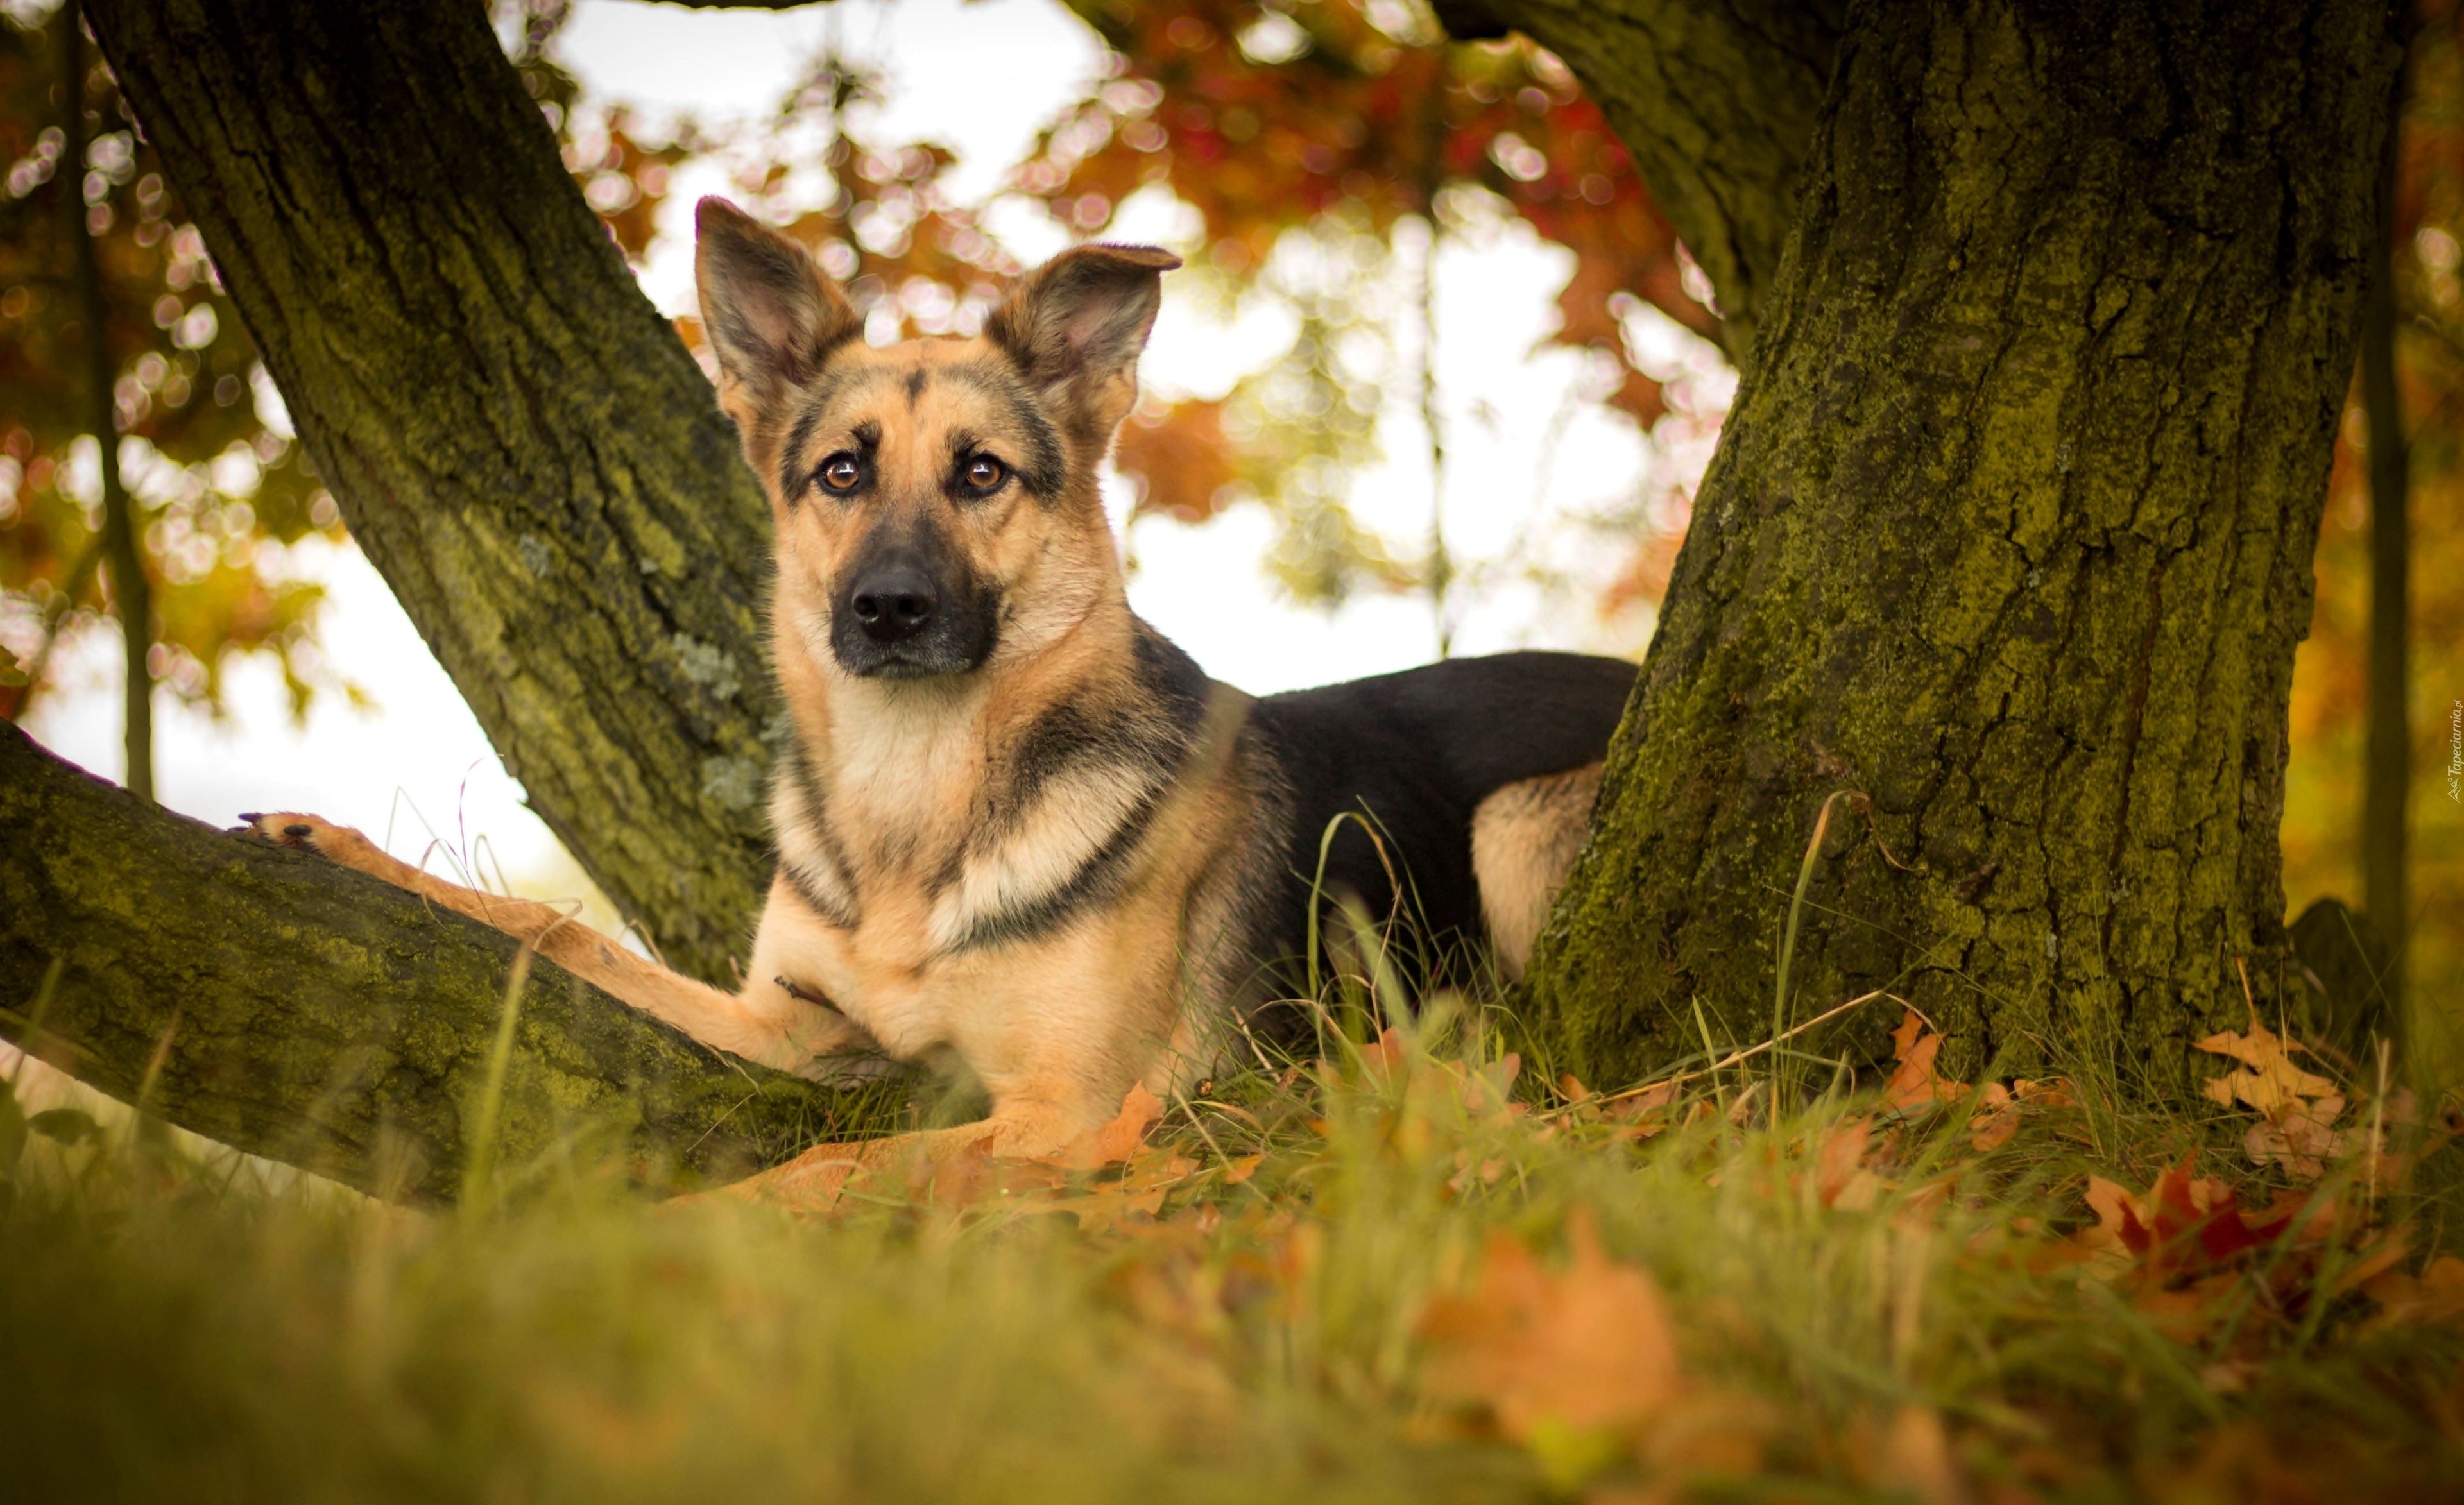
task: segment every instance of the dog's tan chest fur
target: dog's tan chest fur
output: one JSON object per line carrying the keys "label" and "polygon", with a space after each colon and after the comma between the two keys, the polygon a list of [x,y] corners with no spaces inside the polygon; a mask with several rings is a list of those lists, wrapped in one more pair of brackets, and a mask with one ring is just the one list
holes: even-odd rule
{"label": "dog's tan chest fur", "polygon": [[[1116,1091],[1156,1057],[1155,1036],[1169,1035],[1182,990],[1177,972],[1191,872],[1158,855],[1208,839],[1206,803],[1174,792],[1181,767],[1096,762],[1064,766],[1019,788],[1015,768],[1033,724],[1058,701],[1100,700],[1120,691],[1121,664],[1087,658],[1075,681],[1041,684],[1014,677],[997,696],[982,686],[881,685],[847,680],[807,658],[786,675],[814,691],[799,703],[799,745],[774,794],[773,816],[783,868],[757,943],[753,974],[785,979],[798,992],[830,999],[890,1055],[911,1060],[953,1051],[986,1078],[1094,1080]],[[1115,902],[1074,913],[1054,932],[1006,942],[998,933],[1005,918],[1030,914],[1075,883],[1108,846],[1136,836]],[[796,643],[781,642],[781,661],[803,658]]]}

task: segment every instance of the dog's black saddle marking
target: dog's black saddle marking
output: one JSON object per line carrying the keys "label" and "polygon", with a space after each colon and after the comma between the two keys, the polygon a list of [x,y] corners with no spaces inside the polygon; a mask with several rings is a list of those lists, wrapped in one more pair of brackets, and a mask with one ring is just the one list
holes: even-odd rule
{"label": "dog's black saddle marking", "polygon": [[[1481,914],[1468,840],[1473,812],[1485,797],[1510,783],[1580,768],[1602,759],[1635,684],[1639,667],[1628,661],[1568,653],[1530,651],[1450,661],[1386,675],[1266,697],[1250,713],[1292,797],[1288,883],[1275,939],[1287,956],[1302,949],[1321,840],[1329,822],[1343,813],[1367,814],[1376,826],[1431,941],[1442,949],[1451,933],[1478,935]],[[1355,822],[1346,821],[1329,853],[1324,896],[1353,891],[1377,919],[1389,914],[1397,895],[1375,847]]]}

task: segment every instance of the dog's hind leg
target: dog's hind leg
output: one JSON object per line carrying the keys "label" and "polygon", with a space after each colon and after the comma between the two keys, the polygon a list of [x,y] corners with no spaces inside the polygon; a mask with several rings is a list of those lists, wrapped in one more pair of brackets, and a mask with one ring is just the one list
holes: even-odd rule
{"label": "dog's hind leg", "polygon": [[555,906],[533,901],[495,896],[443,880],[390,856],[361,833],[304,814],[281,813],[247,817],[249,833],[279,845],[316,853],[337,863],[407,889],[446,908],[504,931],[623,1001],[711,1045],[755,1061],[805,1075],[828,1075],[825,1058],[874,1049],[870,1036],[834,1011],[794,998],[768,978],[736,995],[689,978],[630,951]]}
{"label": "dog's hind leg", "polygon": [[1604,765],[1595,763],[1569,772],[1518,781],[1499,788],[1475,807],[1471,835],[1473,864],[1483,913],[1501,971],[1510,981],[1520,981],[1550,907],[1581,849],[1597,798]]}

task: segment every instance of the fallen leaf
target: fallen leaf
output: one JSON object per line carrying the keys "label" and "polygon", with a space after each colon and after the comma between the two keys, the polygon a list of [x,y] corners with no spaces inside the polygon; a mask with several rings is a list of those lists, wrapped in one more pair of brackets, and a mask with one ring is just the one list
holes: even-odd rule
{"label": "fallen leaf", "polygon": [[1475,1070],[1463,1071],[1462,1100],[1466,1112],[1477,1120],[1513,1111],[1517,1106],[1511,1100],[1512,1085],[1519,1075],[1522,1064],[1520,1053],[1508,1053],[1494,1062]]}
{"label": "fallen leaf", "polygon": [[1861,1117],[1851,1120],[1831,1132],[1824,1140],[1816,1155],[1815,1185],[1817,1199],[1825,1206],[1837,1206],[1842,1194],[1859,1173],[1871,1135],[1871,1121]]}
{"label": "fallen leaf", "polygon": [[2211,1393],[2221,1395],[2238,1394],[2248,1389],[2256,1374],[2256,1366],[2246,1360],[2228,1360],[2206,1365],[2200,1372],[2201,1384]]}
{"label": "fallen leaf", "polygon": [[2392,1268],[2383,1269],[2358,1284],[2382,1309],[2370,1326],[2375,1330],[2396,1325],[2464,1325],[2464,1260],[2452,1255],[2439,1255],[2416,1276]]}
{"label": "fallen leaf", "polygon": [[2389,1231],[2368,1251],[2361,1254],[2355,1262],[2340,1270],[2324,1289],[2331,1298],[2366,1286],[2369,1281],[2399,1264],[2409,1251],[2410,1230],[2408,1226],[2400,1226]]}
{"label": "fallen leaf", "polygon": [[2181,1286],[2146,1285],[2136,1294],[2131,1303],[2156,1330],[2178,1342],[2194,1345],[2207,1338],[2233,1303],[2232,1298],[2241,1290],[2247,1277],[2239,1271],[2220,1271]]}
{"label": "fallen leaf", "polygon": [[2301,1181],[2315,1181],[2325,1173],[2327,1160],[2342,1157],[2348,1138],[2330,1127],[2345,1107],[2343,1097],[2332,1094],[2315,1101],[2294,1099],[2279,1114],[2261,1119],[2245,1133],[2244,1146],[2254,1163],[2276,1166]]}
{"label": "fallen leaf", "polygon": [[1970,1120],[1970,1145],[1980,1152],[1990,1152],[2006,1145],[2015,1134],[2025,1111],[2076,1106],[2068,1080],[2036,1081],[2022,1080],[2010,1086],[1991,1082],[1984,1087],[1977,1111]]}
{"label": "fallen leaf", "polygon": [[1382,1030],[1376,1041],[1362,1050],[1363,1064],[1373,1072],[1392,1073],[1404,1067],[1407,1058],[1406,1048],[1398,1032],[1392,1026]]}
{"label": "fallen leaf", "polygon": [[1757,1096],[1764,1084],[1759,1081],[1749,1083],[1730,1101],[1726,1116],[1730,1123],[1742,1126],[1748,1124],[1754,1111]]}
{"label": "fallen leaf", "polygon": [[1689,1386],[1669,1402],[1649,1423],[1636,1452],[1657,1473],[1745,1479],[1762,1470],[1767,1442],[1783,1425],[1767,1402],[1737,1389]]}
{"label": "fallen leaf", "polygon": [[2015,1135],[2019,1121],[2017,1101],[2010,1089],[1997,1081],[1984,1086],[1978,1109],[1969,1121],[1971,1146],[1979,1152],[1989,1152],[2001,1147]]}
{"label": "fallen leaf", "polygon": [[1678,1100],[1681,1084],[1672,1080],[1656,1083],[1604,1100],[1600,1110],[1602,1119],[1623,1126],[1626,1137],[1638,1141],[1654,1137],[1670,1127],[1669,1110]]}
{"label": "fallen leaf", "polygon": [[2103,1257],[2107,1274],[2133,1267],[2152,1284],[2195,1275],[2232,1260],[2245,1251],[2273,1243],[2288,1225],[2283,1219],[2254,1223],[2242,1212],[2231,1188],[2218,1179],[2193,1177],[2194,1156],[2186,1156],[2182,1163],[2165,1171],[2145,1197],[2136,1196],[2114,1182],[2091,1176],[2084,1197],[2099,1224],[2075,1235],[2075,1243]]}
{"label": "fallen leaf", "polygon": [[1455,1158],[1457,1172],[1445,1183],[1449,1189],[1457,1193],[1466,1189],[1476,1176],[1481,1185],[1494,1185],[1504,1173],[1506,1163],[1503,1159],[1491,1158],[1481,1160],[1475,1167],[1470,1152],[1466,1149],[1457,1150]]}
{"label": "fallen leaf", "polygon": [[1964,1505],[1969,1496],[1951,1450],[1947,1433],[1939,1412],[1929,1406],[1910,1405],[1901,1407],[1883,1433],[1872,1468],[1872,1482],[1885,1490],[1902,1494],[1926,1505]]}
{"label": "fallen leaf", "polygon": [[1146,1133],[1162,1116],[1163,1104],[1141,1084],[1133,1084],[1123,1099],[1120,1112],[1111,1123],[1079,1137],[1056,1154],[1045,1158],[1048,1163],[1073,1169],[1091,1169],[1127,1161],[1143,1141]]}
{"label": "fallen leaf", "polygon": [[1478,1278],[1469,1291],[1438,1297],[1424,1310],[1418,1328],[1429,1349],[1422,1383],[1437,1397],[1485,1406],[1506,1437],[1529,1443],[1542,1428],[1565,1428],[1587,1433],[1633,1434],[1678,1393],[1681,1376],[1673,1326],[1660,1288],[1646,1271],[1607,1258],[1588,1219],[1578,1217],[1570,1229],[1573,1258],[1562,1274],[1545,1270],[1522,1243],[1503,1231],[1491,1236]]}
{"label": "fallen leaf", "polygon": [[1082,1232],[1111,1231],[1133,1216],[1154,1217],[1159,1212],[1165,1193],[1163,1187],[1136,1189],[1108,1185],[1081,1196],[1055,1199],[1050,1210],[1074,1215]]}
{"label": "fallen leaf", "polygon": [[2203,1090],[2210,1099],[2229,1106],[2237,1101],[2272,1117],[2300,1100],[2323,1099],[2337,1093],[2336,1085],[2329,1080],[2302,1070],[2291,1060],[2286,1042],[2254,1019],[2249,1035],[2226,1031],[2196,1042],[2197,1049],[2241,1061],[2244,1069],[2229,1073],[2207,1083]]}
{"label": "fallen leaf", "polygon": [[1940,1077],[1935,1066],[1942,1041],[1940,1036],[1930,1032],[1913,1009],[1908,1009],[1893,1034],[1895,1058],[1899,1063],[1883,1087],[1884,1101],[1904,1114],[1956,1100],[1968,1090],[1965,1085]]}

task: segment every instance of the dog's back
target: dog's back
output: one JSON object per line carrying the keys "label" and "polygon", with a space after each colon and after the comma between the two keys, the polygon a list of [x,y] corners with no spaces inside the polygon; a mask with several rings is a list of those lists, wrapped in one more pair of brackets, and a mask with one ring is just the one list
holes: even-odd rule
{"label": "dog's back", "polygon": [[[1021,281],[976,336],[870,347],[858,311],[797,242],[715,200],[698,209],[701,304],[719,361],[719,397],[770,499],[779,539],[771,618],[786,731],[772,796],[781,862],[740,986],[732,993],[668,971],[541,905],[486,895],[420,874],[355,833],[288,813],[253,821],[267,838],[319,851],[499,927],[709,1045],[825,1078],[873,1058],[963,1060],[993,1100],[984,1125],[924,1137],[950,1152],[989,1141],[1003,1153],[1047,1154],[1111,1118],[1133,1082],[1163,1095],[1200,1080],[1235,1042],[1241,1009],[1287,992],[1260,975],[1305,949],[1313,902],[1349,893],[1428,945],[1413,973],[1444,977],[1463,941],[1487,936],[1508,976],[1517,973],[1580,843],[1635,670],[1623,662],[1539,652],[1469,660],[1256,701],[1214,681],[1133,614],[1096,478],[1116,428],[1136,399],[1135,366],[1175,257],[1146,247],[1075,247]],[[821,1150],[806,1168],[846,1166]]]}
{"label": "dog's back", "polygon": [[[1249,718],[1288,798],[1287,870],[1263,950],[1266,959],[1296,955],[1304,949],[1310,903],[1350,892],[1378,920],[1397,910],[1396,880],[1405,883],[1401,910],[1426,947],[1426,962],[1439,965],[1485,927],[1508,974],[1519,973],[1552,890],[1570,864],[1589,818],[1600,763],[1635,682],[1637,666],[1621,660],[1554,652],[1521,652],[1451,661],[1372,678],[1266,697],[1256,704]],[[1318,882],[1321,847],[1330,824],[1345,816],[1325,851],[1323,884]]]}

